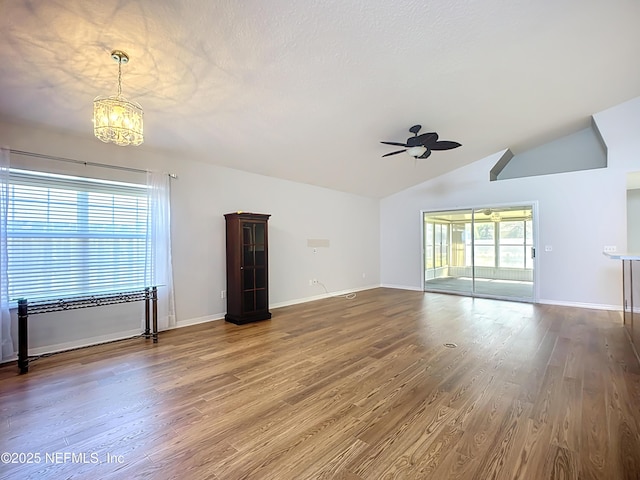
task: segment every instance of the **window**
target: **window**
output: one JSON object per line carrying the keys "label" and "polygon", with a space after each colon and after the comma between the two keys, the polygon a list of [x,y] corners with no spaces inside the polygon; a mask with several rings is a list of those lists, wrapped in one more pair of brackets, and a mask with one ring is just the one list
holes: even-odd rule
{"label": "window", "polygon": [[517,221],[504,221],[500,223],[500,250],[499,265],[503,267],[522,268],[531,268],[531,258],[528,254],[531,247],[531,227],[530,222],[519,220]]}
{"label": "window", "polygon": [[425,265],[427,269],[443,267],[447,266],[449,262],[449,225],[441,223],[425,222]]}
{"label": "window", "polygon": [[[476,222],[473,224],[474,232],[473,240],[475,245],[474,256],[474,260],[475,266],[492,267],[496,266],[495,263],[495,224],[492,222]],[[469,242],[469,249],[471,248],[471,244]],[[467,258],[471,258],[470,253]]]}
{"label": "window", "polygon": [[448,265],[448,257],[449,245],[448,240],[449,226],[445,224],[435,224],[435,267],[443,267]]}
{"label": "window", "polygon": [[105,292],[123,291],[140,288],[145,285],[145,277],[148,198],[146,185],[140,185],[11,169],[9,176],[9,207],[7,223],[9,298],[51,299]]}
{"label": "window", "polygon": [[426,269],[434,269],[434,223],[426,222],[425,225],[425,231],[424,235],[425,239],[425,263]]}
{"label": "window", "polygon": [[[531,249],[533,245],[533,236],[531,220],[503,220],[498,222],[476,222],[474,230],[476,247],[475,252],[476,266],[510,268],[522,268],[529,269],[533,268],[533,261],[531,257]],[[471,223],[466,223],[466,229],[467,239],[466,243],[467,261],[467,266],[471,266]],[[497,234],[498,240],[497,246],[494,238]]]}

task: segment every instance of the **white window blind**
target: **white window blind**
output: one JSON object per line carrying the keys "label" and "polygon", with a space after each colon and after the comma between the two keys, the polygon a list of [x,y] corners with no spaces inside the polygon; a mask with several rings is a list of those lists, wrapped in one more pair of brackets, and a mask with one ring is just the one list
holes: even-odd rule
{"label": "white window blind", "polygon": [[71,296],[131,290],[145,286],[145,275],[148,198],[146,185],[141,185],[10,169],[10,196],[7,227],[9,298],[15,300],[19,298],[36,299],[53,299]]}

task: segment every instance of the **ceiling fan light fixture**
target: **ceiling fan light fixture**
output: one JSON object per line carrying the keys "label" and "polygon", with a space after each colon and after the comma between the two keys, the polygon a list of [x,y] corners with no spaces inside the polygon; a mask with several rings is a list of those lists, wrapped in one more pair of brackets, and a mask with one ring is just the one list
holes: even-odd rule
{"label": "ceiling fan light fixture", "polygon": [[141,106],[135,102],[126,99],[121,93],[121,65],[129,62],[129,56],[124,52],[115,49],[111,54],[112,59],[118,63],[118,91],[116,95],[108,96],[99,96],[94,99],[94,113],[93,117],[94,129],[94,135],[100,140],[106,143],[110,142],[120,146],[126,146],[131,145],[136,146],[142,144],[144,140],[143,133],[143,111]]}
{"label": "ceiling fan light fixture", "polygon": [[408,154],[415,158],[419,157],[427,151],[426,147],[419,145],[420,146],[415,146],[411,147],[406,150]]}
{"label": "ceiling fan light fixture", "polygon": [[439,140],[439,135],[435,132],[431,132],[418,135],[422,125],[414,125],[409,130],[414,136],[408,138],[405,143],[384,141],[380,143],[404,148],[402,150],[398,150],[382,155],[382,157],[386,157],[406,152],[415,159],[423,159],[427,158],[431,155],[432,151],[448,150],[462,146],[457,142]]}

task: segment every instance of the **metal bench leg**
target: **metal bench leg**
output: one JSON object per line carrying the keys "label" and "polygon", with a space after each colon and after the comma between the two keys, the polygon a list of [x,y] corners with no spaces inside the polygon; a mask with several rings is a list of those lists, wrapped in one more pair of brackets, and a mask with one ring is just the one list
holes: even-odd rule
{"label": "metal bench leg", "polygon": [[28,303],[26,299],[19,299],[18,304],[18,366],[21,374],[24,374],[28,372],[28,366],[29,362],[28,357]]}
{"label": "metal bench leg", "polygon": [[151,291],[152,301],[152,305],[153,337],[153,343],[158,343],[158,332],[157,309],[157,286],[153,286]]}
{"label": "metal bench leg", "polygon": [[145,328],[144,335],[146,339],[150,338],[150,301],[150,288],[146,286],[145,291]]}

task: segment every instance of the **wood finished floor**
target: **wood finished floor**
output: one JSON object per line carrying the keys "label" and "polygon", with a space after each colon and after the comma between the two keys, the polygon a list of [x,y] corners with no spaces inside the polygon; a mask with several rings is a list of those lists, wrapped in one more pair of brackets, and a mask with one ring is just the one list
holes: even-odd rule
{"label": "wood finished floor", "polygon": [[[273,320],[242,326],[219,321],[162,333],[158,345],[136,339],[59,354],[33,362],[28,375],[19,376],[15,364],[0,368],[0,452],[40,453],[40,464],[0,464],[0,479],[91,479],[334,479],[357,480],[386,479],[640,479],[640,369],[621,324],[620,313],[385,289],[360,292],[355,299],[334,298],[273,310]],[[446,342],[456,342],[457,348],[444,348]]]}

